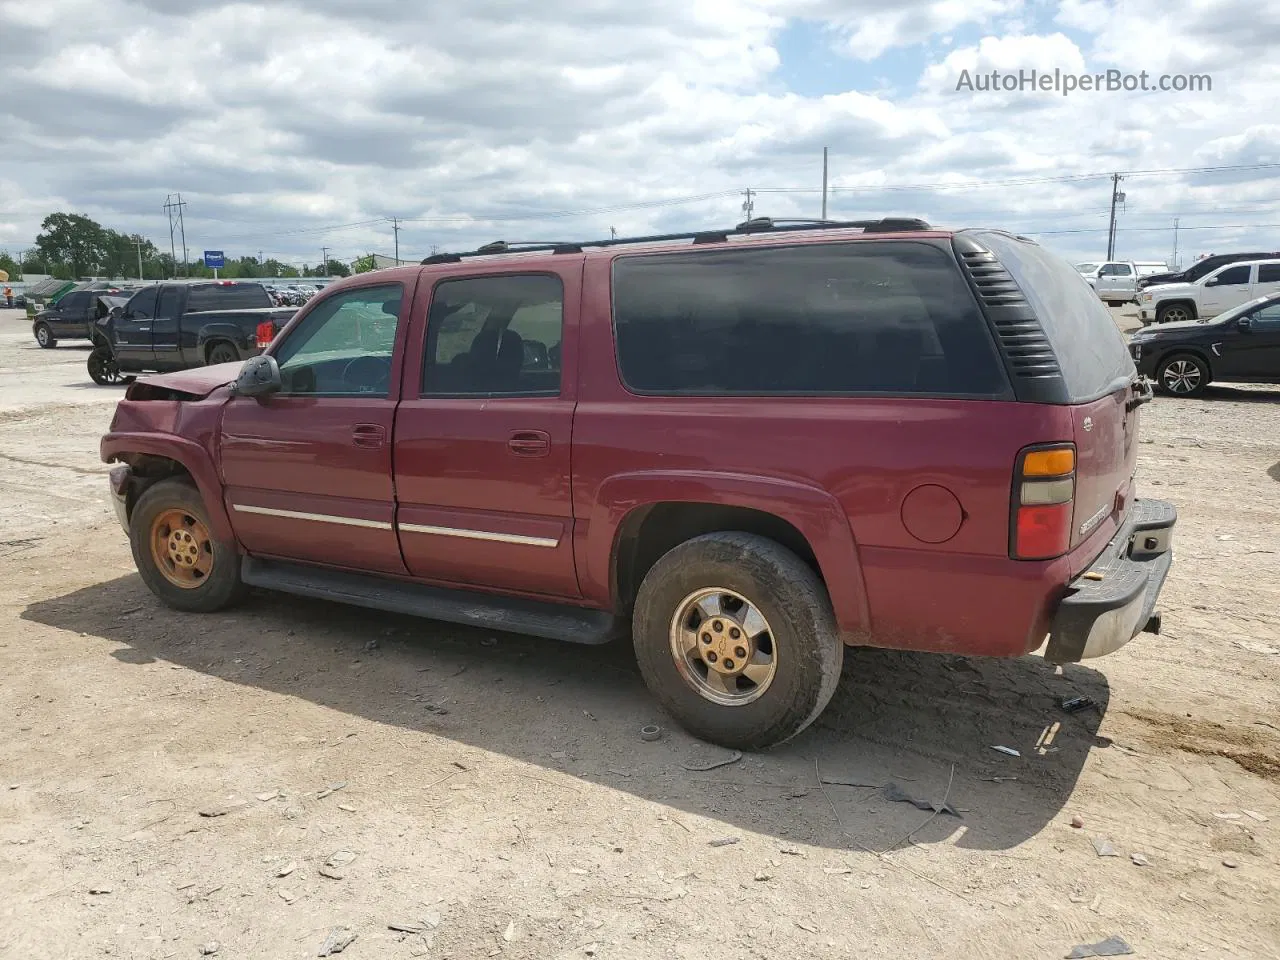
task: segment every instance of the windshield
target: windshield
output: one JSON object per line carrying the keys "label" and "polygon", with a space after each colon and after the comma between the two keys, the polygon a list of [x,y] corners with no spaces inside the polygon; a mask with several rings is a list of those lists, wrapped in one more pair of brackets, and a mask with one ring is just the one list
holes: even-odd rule
{"label": "windshield", "polygon": [[1090,273],[1098,269],[1099,264],[1093,263],[1082,263],[1076,265],[1075,268],[1079,273]]}

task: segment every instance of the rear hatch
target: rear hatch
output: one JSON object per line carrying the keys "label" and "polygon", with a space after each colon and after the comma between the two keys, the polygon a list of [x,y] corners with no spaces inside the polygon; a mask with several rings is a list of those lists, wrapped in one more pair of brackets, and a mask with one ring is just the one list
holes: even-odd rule
{"label": "rear hatch", "polygon": [[1139,416],[1138,409],[1150,394],[1140,382],[1124,337],[1107,309],[1070,263],[1028,239],[987,231],[974,231],[972,236],[991,251],[1016,284],[1031,310],[1019,327],[1019,334],[1042,345],[1032,368],[1014,371],[1019,399],[1065,406],[1071,415],[1072,439],[1077,449],[1076,481],[1070,546],[1073,553],[1073,574],[1088,566],[1123,523],[1132,502]]}

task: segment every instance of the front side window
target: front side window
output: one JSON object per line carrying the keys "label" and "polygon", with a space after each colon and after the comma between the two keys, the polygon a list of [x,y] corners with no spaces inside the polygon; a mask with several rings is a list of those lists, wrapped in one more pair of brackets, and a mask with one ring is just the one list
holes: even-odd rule
{"label": "front side window", "polygon": [[546,275],[506,275],[443,281],[436,286],[429,315],[422,387],[422,396],[557,396],[561,389],[561,346],[563,334],[563,287],[559,277]]}
{"label": "front side window", "polygon": [[1217,285],[1240,285],[1249,284],[1252,267],[1249,265],[1242,265],[1229,268],[1224,270],[1216,276]]}
{"label": "front side window", "polygon": [[158,290],[155,286],[144,289],[131,298],[127,305],[125,312],[130,319],[141,320],[150,320],[155,316]]}
{"label": "front side window", "polygon": [[1273,304],[1257,311],[1250,315],[1250,330],[1257,332],[1280,332],[1280,304]]}
{"label": "front side window", "polygon": [[613,265],[613,298],[617,359],[624,384],[636,394],[691,396],[898,393],[987,397],[1006,394],[1009,386],[985,322],[949,251],[922,242],[867,241],[619,257]]}
{"label": "front side window", "polygon": [[273,354],[280,368],[282,384],[281,395],[389,397],[390,378],[403,294],[402,285],[397,283],[350,290],[320,302],[299,324]]}

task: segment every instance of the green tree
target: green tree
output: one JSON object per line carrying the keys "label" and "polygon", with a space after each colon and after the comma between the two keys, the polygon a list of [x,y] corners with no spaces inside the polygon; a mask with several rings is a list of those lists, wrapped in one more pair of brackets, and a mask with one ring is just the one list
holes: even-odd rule
{"label": "green tree", "polygon": [[55,268],[50,271],[58,276],[65,274],[68,280],[98,273],[105,269],[112,254],[109,236],[100,224],[81,214],[54,213],[46,217],[41,225],[41,232],[36,239],[36,246],[42,258]]}
{"label": "green tree", "polygon": [[10,281],[20,280],[22,276],[22,269],[18,262],[11,257],[7,251],[0,251],[0,270],[8,274]]}
{"label": "green tree", "polygon": [[366,256],[358,258],[353,265],[355,274],[358,274],[373,271],[376,267],[375,255],[371,253]]}

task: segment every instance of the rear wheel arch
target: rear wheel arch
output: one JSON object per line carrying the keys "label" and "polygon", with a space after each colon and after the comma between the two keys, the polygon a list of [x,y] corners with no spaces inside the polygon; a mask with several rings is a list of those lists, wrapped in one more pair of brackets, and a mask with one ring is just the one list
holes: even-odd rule
{"label": "rear wheel arch", "polygon": [[213,365],[214,361],[214,352],[222,348],[224,352],[229,350],[235,357],[231,360],[217,362],[230,362],[241,359],[241,352],[237,345],[230,339],[222,336],[215,336],[206,341],[204,345],[204,358],[207,365]]}
{"label": "rear wheel arch", "polygon": [[712,533],[740,533],[753,534],[775,542],[794,553],[825,583],[814,549],[802,532],[791,522],[775,514],[753,508],[710,502],[682,501],[664,501],[639,506],[629,512],[618,527],[610,567],[611,589],[619,615],[629,614],[645,575],[667,552],[684,542]]}

